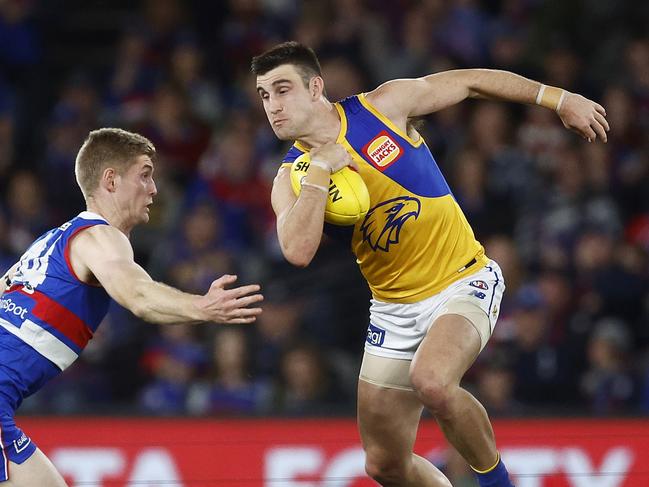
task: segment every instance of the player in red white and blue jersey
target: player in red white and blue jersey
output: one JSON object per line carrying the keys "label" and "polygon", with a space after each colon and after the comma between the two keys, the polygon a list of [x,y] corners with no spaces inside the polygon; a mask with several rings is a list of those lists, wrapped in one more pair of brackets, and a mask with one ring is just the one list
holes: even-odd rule
{"label": "player in red white and blue jersey", "polygon": [[232,324],[253,322],[262,309],[252,306],[262,300],[258,284],[224,289],[235,282],[236,276],[226,275],[214,281],[206,294],[201,296],[185,293],[155,281],[134,260],[133,250],[128,237],[134,226],[148,221],[149,206],[157,192],[153,178],[155,149],[148,139],[120,129],[105,128],[91,132],[81,148],[76,160],[75,175],[86,200],[87,210],[37,239],[0,281],[0,483],[11,487],[44,486],[66,486],[64,479],[32,440],[15,425],[14,416],[23,399],[40,389],[44,384],[69,366],[81,353],[105,316],[111,298],[147,322],[163,324],[214,322]]}

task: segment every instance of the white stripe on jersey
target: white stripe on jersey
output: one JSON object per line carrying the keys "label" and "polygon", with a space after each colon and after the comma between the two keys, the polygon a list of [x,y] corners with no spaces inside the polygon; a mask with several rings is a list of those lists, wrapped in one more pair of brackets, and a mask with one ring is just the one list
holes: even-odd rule
{"label": "white stripe on jersey", "polygon": [[87,211],[81,211],[83,212],[79,213],[78,217],[87,220],[101,220],[107,222],[105,218],[98,214],[93,212]]}
{"label": "white stripe on jersey", "polygon": [[3,469],[0,469],[0,482],[7,481],[9,479],[8,464],[8,460],[2,440],[2,427],[0,423],[0,451],[2,458]]}
{"label": "white stripe on jersey", "polygon": [[19,328],[4,320],[0,319],[0,325],[19,338],[57,366],[63,371],[78,358],[78,355],[64,343],[48,331],[27,318]]}

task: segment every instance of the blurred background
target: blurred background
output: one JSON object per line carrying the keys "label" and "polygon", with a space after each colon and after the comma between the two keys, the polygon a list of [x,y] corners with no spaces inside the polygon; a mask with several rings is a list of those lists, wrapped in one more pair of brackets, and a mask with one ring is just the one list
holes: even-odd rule
{"label": "blurred background", "polygon": [[312,266],[300,271],[285,263],[279,251],[270,201],[270,185],[288,145],[277,141],[267,124],[249,67],[251,57],[280,41],[295,39],[312,46],[320,57],[331,101],[371,89],[391,77],[415,77],[447,69],[475,67],[504,68],[588,96],[605,106],[611,127],[608,144],[585,142],[564,128],[555,113],[535,106],[470,101],[426,118],[421,131],[489,256],[500,263],[508,284],[500,320],[490,344],[467,376],[465,384],[495,417],[648,415],[649,409],[649,2],[640,1],[586,0],[308,0],[185,0],[0,0],[0,268],[10,267],[35,237],[85,209],[73,175],[74,156],[90,130],[107,125],[137,131],[151,139],[158,149],[156,176],[159,191],[149,224],[132,235],[137,259],[157,279],[191,292],[204,293],[215,276],[235,272],[242,283],[261,282],[266,299],[264,314],[253,326],[155,326],[144,324],[116,304],[77,364],[21,406],[21,413],[66,415],[99,414],[223,417],[355,415],[355,387],[368,319],[368,290],[348,249],[325,242]]}

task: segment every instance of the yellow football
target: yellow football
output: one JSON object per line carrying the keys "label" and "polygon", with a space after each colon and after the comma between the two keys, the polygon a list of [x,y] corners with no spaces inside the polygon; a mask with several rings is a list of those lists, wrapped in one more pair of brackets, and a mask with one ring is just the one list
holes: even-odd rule
{"label": "yellow football", "polygon": [[[329,183],[328,197],[325,209],[325,221],[337,225],[353,225],[366,215],[370,206],[370,199],[367,187],[359,173],[347,166],[332,174]],[[306,176],[310,161],[309,153],[304,153],[293,162],[290,174],[291,185],[296,195],[300,195],[302,179]]]}

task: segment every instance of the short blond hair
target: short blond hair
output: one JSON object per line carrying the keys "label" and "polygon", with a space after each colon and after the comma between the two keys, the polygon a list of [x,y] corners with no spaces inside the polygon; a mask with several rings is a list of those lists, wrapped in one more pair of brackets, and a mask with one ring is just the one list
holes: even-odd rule
{"label": "short blond hair", "polygon": [[108,167],[112,167],[120,174],[124,172],[134,163],[136,158],[142,155],[146,155],[153,159],[156,152],[153,143],[142,135],[117,128],[102,128],[90,132],[79,151],[75,163],[75,174],[77,182],[85,198],[91,197],[98,186],[103,171]]}

